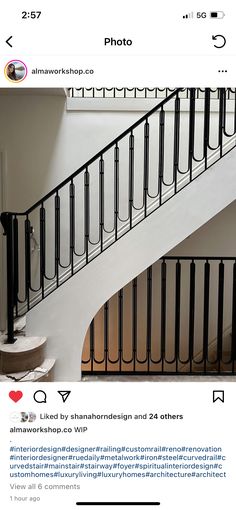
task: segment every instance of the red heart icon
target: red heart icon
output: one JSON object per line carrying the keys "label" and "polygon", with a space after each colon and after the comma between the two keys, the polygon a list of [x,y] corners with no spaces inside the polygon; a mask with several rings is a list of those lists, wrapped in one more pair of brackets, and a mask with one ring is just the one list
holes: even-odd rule
{"label": "red heart icon", "polygon": [[19,401],[23,396],[23,395],[22,391],[18,391],[20,390],[16,391],[10,391],[9,394],[10,399],[12,399],[15,403]]}

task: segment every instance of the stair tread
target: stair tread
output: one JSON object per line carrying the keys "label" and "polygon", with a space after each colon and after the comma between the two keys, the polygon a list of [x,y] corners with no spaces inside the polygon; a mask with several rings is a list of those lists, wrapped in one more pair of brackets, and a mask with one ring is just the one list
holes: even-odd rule
{"label": "stair tread", "polygon": [[34,369],[26,371],[6,374],[0,374],[0,382],[19,382],[17,381],[24,382],[33,382],[45,375],[54,367],[56,360],[54,359],[45,359],[42,364]]}
{"label": "stair tread", "polygon": [[7,338],[3,337],[0,340],[0,352],[17,355],[18,354],[23,354],[24,352],[31,351],[40,347],[46,342],[47,338],[45,337],[38,337],[16,336],[17,340],[12,344],[9,344],[5,343],[6,339]]}

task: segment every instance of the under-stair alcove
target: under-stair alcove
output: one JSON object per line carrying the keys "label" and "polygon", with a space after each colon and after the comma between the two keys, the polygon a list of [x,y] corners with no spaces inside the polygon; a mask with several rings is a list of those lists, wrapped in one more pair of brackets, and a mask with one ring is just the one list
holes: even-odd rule
{"label": "under-stair alcove", "polygon": [[86,335],[82,358],[82,374],[105,375],[169,375],[173,374],[230,375],[235,374],[235,338],[236,328],[235,321],[236,299],[236,258],[166,257],[154,264],[108,300],[95,316]]}

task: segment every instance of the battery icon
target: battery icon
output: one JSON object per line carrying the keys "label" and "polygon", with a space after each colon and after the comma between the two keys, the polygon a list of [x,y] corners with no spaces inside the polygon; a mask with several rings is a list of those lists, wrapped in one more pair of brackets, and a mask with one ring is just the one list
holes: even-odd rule
{"label": "battery icon", "polygon": [[226,14],[222,11],[214,11],[210,12],[210,17],[213,18],[222,19],[225,15]]}

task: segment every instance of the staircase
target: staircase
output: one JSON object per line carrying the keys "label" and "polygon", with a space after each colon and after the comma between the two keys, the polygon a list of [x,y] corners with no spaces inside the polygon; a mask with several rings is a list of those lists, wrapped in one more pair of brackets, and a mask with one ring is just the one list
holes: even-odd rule
{"label": "staircase", "polygon": [[[76,380],[80,379],[79,368],[84,339],[89,325],[98,310],[107,299],[225,207],[236,199],[235,156],[236,125],[229,125],[227,89],[219,89],[217,99],[212,100],[211,89],[205,89],[203,114],[199,116],[196,103],[197,89],[189,89],[187,108],[182,108],[181,89],[177,89],[54,189],[23,213],[13,212],[2,213],[1,220],[6,237],[7,253],[7,268],[8,344],[15,350],[14,319],[27,314],[26,336],[48,338],[46,345],[46,355],[48,359],[56,359],[56,380]],[[31,246],[33,237],[38,239],[39,251],[39,262],[36,268],[33,264]]]}

